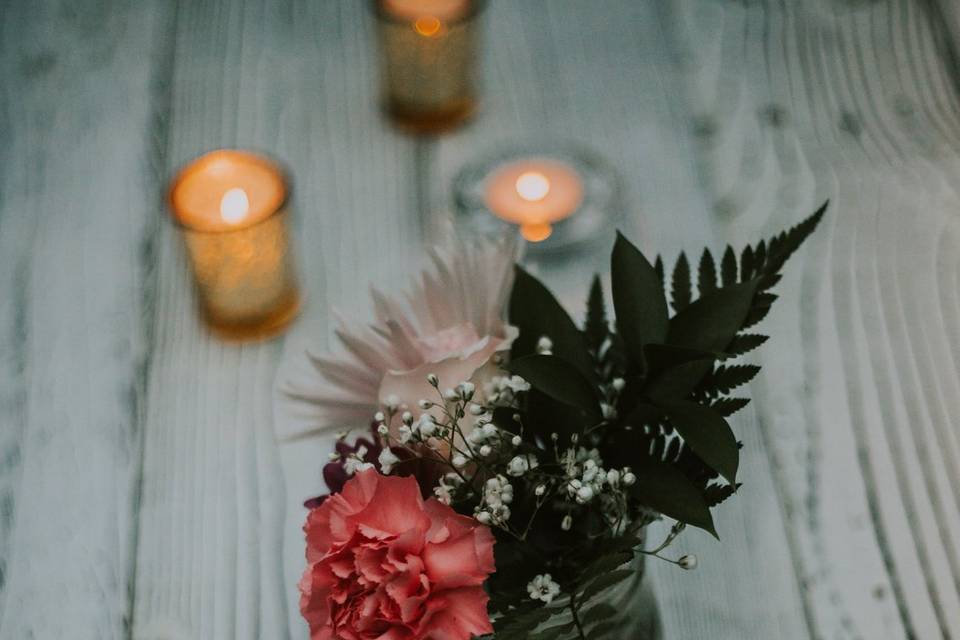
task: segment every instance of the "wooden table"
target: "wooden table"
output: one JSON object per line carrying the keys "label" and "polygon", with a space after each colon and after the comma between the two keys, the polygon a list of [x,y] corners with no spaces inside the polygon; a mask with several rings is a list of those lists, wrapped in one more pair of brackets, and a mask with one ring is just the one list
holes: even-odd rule
{"label": "wooden table", "polygon": [[[652,564],[669,640],[960,638],[960,199],[959,11],[950,2],[840,0],[494,1],[487,14],[484,111],[470,128],[432,141],[394,133],[377,112],[375,45],[366,1],[296,0],[0,2],[0,639],[141,639],[306,638],[294,591],[302,561],[300,500],[319,480],[325,443],[277,444],[272,429],[272,383],[280,358],[329,340],[332,307],[363,313],[368,281],[394,286],[419,262],[424,238],[439,237],[451,206],[450,179],[464,163],[515,139],[580,142],[611,160],[626,182],[624,229],[646,249],[668,255],[756,239],[792,224],[830,197],[830,214],[779,285],[781,300],[763,328],[775,337],[758,353],[766,375],[751,387],[755,403],[734,422],[745,445],[741,493],[717,512],[721,543],[697,532],[686,533],[678,548],[699,554],[702,566],[691,574],[661,562]],[[284,340],[234,347],[211,339],[199,324],[183,250],[161,202],[162,189],[174,168],[207,149],[224,146],[262,148],[285,160],[295,173],[298,256],[310,305]],[[601,251],[544,274],[566,300],[579,304],[587,281],[582,268],[604,268]]]}

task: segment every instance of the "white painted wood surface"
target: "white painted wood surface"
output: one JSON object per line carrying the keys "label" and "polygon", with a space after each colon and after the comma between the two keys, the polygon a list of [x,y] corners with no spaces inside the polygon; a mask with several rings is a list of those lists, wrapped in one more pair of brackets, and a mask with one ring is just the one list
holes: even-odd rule
{"label": "white painted wood surface", "polygon": [[[365,2],[221,0],[200,2],[8,3],[0,7],[0,490],[0,639],[133,637],[147,639],[304,638],[295,589],[302,562],[302,498],[322,490],[320,471],[329,443],[276,444],[272,432],[272,383],[278,360],[329,341],[332,308],[363,314],[368,281],[397,286],[416,263],[423,235],[437,237],[450,209],[449,181],[464,163],[509,141],[566,140],[592,148],[614,163],[625,182],[623,227],[646,249],[665,253],[742,243],[794,223],[829,196],[832,211],[779,288],[781,299],[764,328],[775,337],[756,356],[767,369],[734,427],[744,441],[743,491],[717,512],[722,543],[690,532],[679,544],[702,558],[696,573],[653,563],[668,639],[960,638],[960,202],[960,113],[956,48],[960,17],[953,3],[837,1],[516,2],[493,1],[486,15],[484,111],[472,126],[442,139],[418,141],[393,132],[377,115],[374,34]],[[300,322],[281,341],[236,347],[215,341],[198,325],[183,251],[158,199],[166,179],[181,162],[220,145],[260,148],[285,160],[294,175],[298,259],[308,303]],[[538,266],[573,309],[580,309],[589,271],[605,268],[606,243],[590,254]]]}

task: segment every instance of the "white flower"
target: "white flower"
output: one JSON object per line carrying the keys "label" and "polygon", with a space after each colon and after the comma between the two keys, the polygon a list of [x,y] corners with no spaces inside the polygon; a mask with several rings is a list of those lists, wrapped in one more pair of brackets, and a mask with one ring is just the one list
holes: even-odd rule
{"label": "white flower", "polygon": [[626,383],[623,378],[618,377],[613,379],[612,384],[613,389],[617,392],[622,391],[625,387]]}
{"label": "white flower", "polygon": [[636,481],[636,476],[631,472],[627,472],[623,474],[621,479],[622,483],[626,486],[632,486]]}
{"label": "white flower", "polygon": [[541,336],[538,341],[536,346],[536,350],[538,354],[545,355],[550,355],[552,351],[553,344],[549,337],[545,336]]}
{"label": "white flower", "polygon": [[458,468],[465,466],[467,462],[466,458],[460,454],[458,454],[453,457],[452,462],[453,465]]}
{"label": "white flower", "polygon": [[394,465],[401,460],[388,448],[384,448],[381,452],[378,458],[381,468],[382,474],[390,474]]}
{"label": "white flower", "polygon": [[562,520],[561,525],[561,530],[568,531],[572,528],[573,520],[571,515],[567,514]]}
{"label": "white flower", "polygon": [[404,444],[408,442],[412,439],[413,433],[410,427],[406,425],[401,425],[398,430],[398,438],[399,442]]}
{"label": "white flower", "polygon": [[[345,426],[363,426],[380,406],[407,407],[419,414],[418,398],[436,398],[436,388],[445,389],[466,381],[480,390],[492,376],[503,375],[495,361],[502,361],[501,355],[507,354],[518,330],[504,322],[504,311],[512,284],[517,243],[511,238],[504,241],[477,243],[456,240],[428,252],[433,263],[405,292],[372,292],[374,312],[370,322],[338,318],[337,339],[344,349],[332,355],[307,353],[313,375],[304,375],[300,367],[281,374],[280,389],[295,406],[290,409],[291,420],[282,421],[283,437],[303,436]],[[468,396],[469,386],[461,389]],[[387,424],[393,431],[398,424]]]}
{"label": "white flower", "polygon": [[527,585],[528,593],[532,599],[541,601],[547,604],[551,603],[553,600],[561,591],[559,586],[552,578],[550,574],[536,575],[533,580]]}
{"label": "white flower", "polygon": [[698,564],[698,560],[696,556],[692,554],[688,554],[681,557],[677,562],[679,566],[686,570],[692,570],[696,568]]}
{"label": "white flower", "polygon": [[524,392],[530,390],[531,386],[525,379],[517,375],[514,375],[509,378],[504,378],[504,385],[514,392]]}
{"label": "white flower", "polygon": [[518,435],[516,435],[512,437],[511,441],[512,445],[516,447],[521,445],[522,441],[521,437]]}
{"label": "white flower", "polygon": [[[531,468],[536,466],[535,459],[528,455],[522,455],[520,456],[516,456],[510,460],[507,466],[507,472],[509,475],[518,477],[523,475],[528,472]],[[531,458],[535,462],[531,465]]]}
{"label": "white flower", "polygon": [[424,438],[431,437],[437,431],[437,426],[432,416],[426,413],[422,414],[417,424],[417,429]]}

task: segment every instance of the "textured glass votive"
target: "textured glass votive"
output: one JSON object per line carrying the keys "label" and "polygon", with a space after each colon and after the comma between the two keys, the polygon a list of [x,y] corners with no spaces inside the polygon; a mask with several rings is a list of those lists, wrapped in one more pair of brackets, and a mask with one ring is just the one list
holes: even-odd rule
{"label": "textured glass votive", "polygon": [[374,0],[378,24],[383,95],[386,110],[398,125],[419,133],[433,133],[456,127],[470,117],[476,108],[477,98],[478,18],[484,0]]}
{"label": "textured glass votive", "polygon": [[288,182],[279,166],[265,157],[244,151],[220,150],[208,153],[184,167],[172,182],[169,197],[174,218],[181,226],[196,282],[202,310],[209,325],[216,333],[228,339],[245,340],[266,338],[281,332],[297,314],[300,299],[290,254],[287,224]]}

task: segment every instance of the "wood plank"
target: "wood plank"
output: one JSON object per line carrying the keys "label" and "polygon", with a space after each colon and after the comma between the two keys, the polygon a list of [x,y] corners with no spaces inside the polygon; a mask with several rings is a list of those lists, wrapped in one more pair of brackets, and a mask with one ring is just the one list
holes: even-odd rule
{"label": "wood plank", "polygon": [[159,278],[154,357],[151,362],[136,595],[134,636],[140,638],[262,638],[307,637],[297,610],[296,585],[304,564],[302,499],[321,490],[320,469],[327,451],[312,457],[311,442],[278,449],[272,426],[273,374],[282,349],[297,350],[326,341],[330,306],[351,306],[372,274],[388,273],[406,252],[415,251],[418,225],[413,206],[413,142],[389,132],[378,114],[371,24],[366,3],[242,1],[183,2],[175,27],[176,63],[173,75],[168,170],[207,149],[225,146],[253,147],[284,160],[293,174],[297,249],[308,306],[286,340],[237,347],[211,339],[196,321],[191,284],[179,238],[171,225],[164,223],[159,244]]}
{"label": "wood plank", "polygon": [[[596,150],[619,170],[625,183],[623,228],[647,251],[660,250],[672,260],[682,248],[697,255],[704,246],[718,246],[719,226],[702,187],[686,95],[687,88],[677,72],[669,19],[654,2],[604,3],[602,11],[592,4],[572,2],[492,4],[488,15],[486,79],[483,114],[473,126],[456,135],[440,140],[432,157],[433,211],[449,211],[452,204],[447,189],[456,170],[479,154],[522,140],[553,142],[564,139]],[[692,574],[660,562],[650,563],[665,625],[665,638],[805,638],[809,636],[789,551],[785,522],[773,488],[773,476],[756,414],[745,410],[733,427],[746,444],[742,464],[743,492],[716,512],[722,542],[693,530],[684,535],[672,553],[695,552],[702,566]],[[581,312],[591,270],[604,271],[612,236],[591,252],[539,265],[540,273],[574,312]],[[750,229],[739,237],[752,240],[758,230]],[[665,532],[660,526],[652,534],[655,540]]]}
{"label": "wood plank", "polygon": [[152,306],[150,239],[155,226],[157,191],[151,130],[157,115],[152,81],[164,62],[160,38],[165,18],[163,2],[90,2],[81,7],[40,1],[0,6],[0,258],[0,638],[121,638],[129,635],[137,482],[139,478],[144,361],[148,354],[143,319]]}
{"label": "wood plank", "polygon": [[957,483],[958,441],[950,420],[958,408],[956,352],[956,236],[958,120],[956,88],[939,24],[918,4],[763,3],[744,5],[684,1],[672,16],[679,56],[690,61],[686,71],[690,100],[705,133],[699,152],[704,179],[715,202],[714,213],[728,239],[758,228],[772,231],[794,221],[829,195],[832,211],[797,269],[780,286],[784,298],[767,323],[777,334],[758,359],[778,376],[753,385],[763,435],[772,459],[777,491],[784,507],[794,563],[798,568],[815,638],[955,638],[960,631]]}

